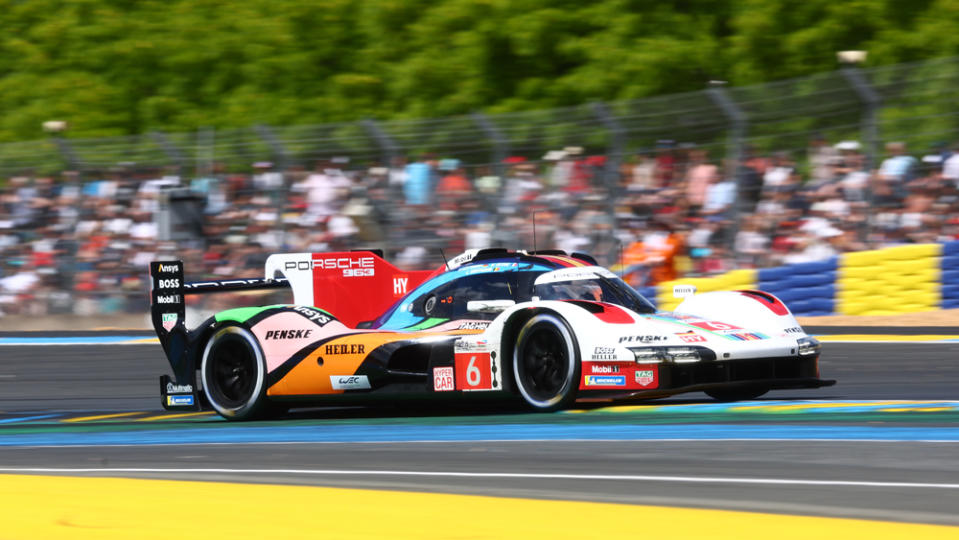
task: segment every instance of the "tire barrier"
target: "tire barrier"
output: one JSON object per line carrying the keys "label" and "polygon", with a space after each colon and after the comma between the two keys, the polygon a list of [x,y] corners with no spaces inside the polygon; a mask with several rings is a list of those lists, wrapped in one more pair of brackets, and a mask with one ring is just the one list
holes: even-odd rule
{"label": "tire barrier", "polygon": [[769,268],[759,270],[759,289],[774,294],[786,304],[795,315],[829,315],[835,311],[836,281],[838,258],[834,257],[827,260]]}
{"label": "tire barrier", "polygon": [[758,289],[777,295],[796,316],[842,315],[886,315],[959,308],[959,240],[938,244],[915,244],[845,254],[825,260],[770,268],[736,270],[712,277],[688,278],[662,283],[655,287],[645,287],[640,291],[662,310],[673,310],[681,300],[673,298],[673,284],[695,284],[699,293],[720,290]]}

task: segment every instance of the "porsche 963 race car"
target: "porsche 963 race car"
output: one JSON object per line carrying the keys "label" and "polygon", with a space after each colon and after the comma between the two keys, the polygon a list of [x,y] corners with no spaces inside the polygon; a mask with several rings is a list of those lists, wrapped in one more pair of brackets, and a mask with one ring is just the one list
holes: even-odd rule
{"label": "porsche 963 race car", "polygon": [[[639,293],[587,255],[488,249],[463,253],[434,272],[406,272],[392,266],[376,251],[276,254],[266,259],[265,278],[186,283],[182,261],[152,262],[152,321],[174,374],[160,376],[163,407],[175,410],[196,410],[209,406],[228,419],[241,420],[280,414],[292,406],[435,397],[462,399],[490,394],[518,397],[534,410],[551,411],[570,406],[577,399],[653,398],[700,390],[719,400],[752,399],[773,389],[822,387],[836,382],[819,378],[820,343],[805,333],[785,305],[774,296],[757,290],[695,294],[695,289],[676,287],[686,297],[674,312],[659,311]],[[192,330],[185,327],[185,295],[223,291],[291,287],[294,304],[246,307],[219,312]]]}

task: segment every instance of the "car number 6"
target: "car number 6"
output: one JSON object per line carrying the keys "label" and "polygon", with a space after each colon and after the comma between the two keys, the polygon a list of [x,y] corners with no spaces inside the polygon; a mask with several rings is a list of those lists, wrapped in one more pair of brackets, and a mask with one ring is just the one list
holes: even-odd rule
{"label": "car number 6", "polygon": [[482,375],[478,367],[475,366],[476,357],[472,356],[469,361],[467,368],[467,382],[469,386],[477,386],[480,384]]}

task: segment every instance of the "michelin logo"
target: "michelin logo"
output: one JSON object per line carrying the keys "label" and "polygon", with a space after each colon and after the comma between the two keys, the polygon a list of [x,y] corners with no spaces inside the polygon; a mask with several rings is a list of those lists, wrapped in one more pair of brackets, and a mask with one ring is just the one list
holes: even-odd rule
{"label": "michelin logo", "polygon": [[167,396],[167,406],[190,406],[194,405],[194,398],[192,394],[188,394],[186,395],[171,395]]}
{"label": "michelin logo", "polygon": [[625,376],[618,376],[586,375],[586,386],[626,386],[626,380]]}

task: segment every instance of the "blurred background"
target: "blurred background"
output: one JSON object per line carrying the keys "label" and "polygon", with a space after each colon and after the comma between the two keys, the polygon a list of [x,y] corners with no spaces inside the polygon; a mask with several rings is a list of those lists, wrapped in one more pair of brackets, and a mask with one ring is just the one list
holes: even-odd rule
{"label": "blurred background", "polygon": [[190,279],[260,276],[268,253],[379,248],[400,267],[434,268],[465,249],[491,247],[588,251],[653,299],[656,285],[673,279],[831,260],[840,254],[907,244],[945,243],[959,238],[959,48],[956,2],[679,2],[648,5],[626,2],[358,2],[157,2],[0,0],[0,137],[0,329],[27,318],[58,316],[141,326],[148,307],[147,262],[160,258],[183,258]]}

